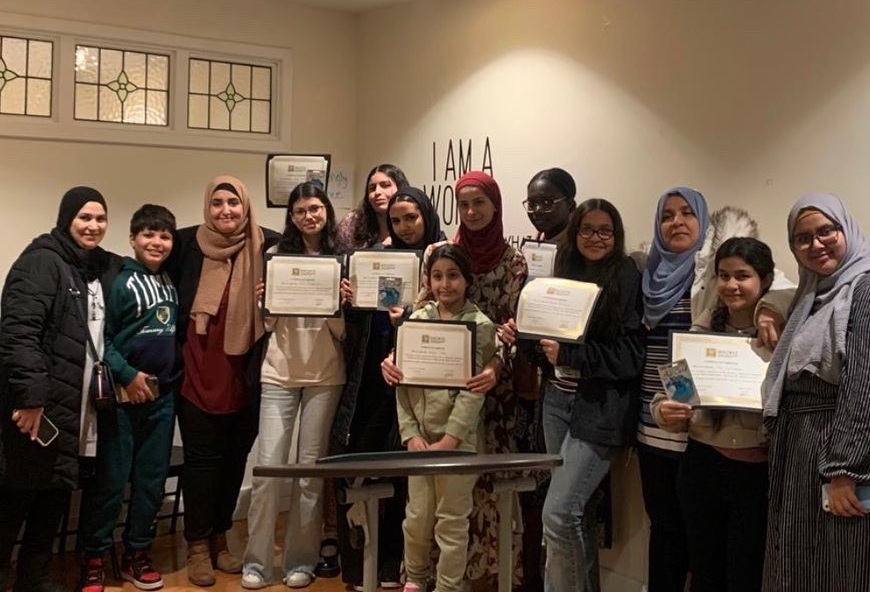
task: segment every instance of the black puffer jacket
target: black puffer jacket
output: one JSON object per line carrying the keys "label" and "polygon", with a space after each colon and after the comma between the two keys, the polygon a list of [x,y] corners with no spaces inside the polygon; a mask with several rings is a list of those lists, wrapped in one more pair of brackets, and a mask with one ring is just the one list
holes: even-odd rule
{"label": "black puffer jacket", "polygon": [[[76,488],[78,480],[79,433],[83,375],[87,343],[87,324],[84,318],[87,302],[87,286],[82,275],[68,253],[52,235],[45,234],[36,238],[17,259],[7,275],[0,303],[0,438],[0,483],[23,489]],[[44,413],[59,429],[59,436],[49,447],[43,447],[21,434],[11,420],[13,409],[44,407]],[[99,255],[104,261],[101,283],[105,295],[120,266],[120,258],[101,250]],[[74,307],[81,307],[81,315]]]}

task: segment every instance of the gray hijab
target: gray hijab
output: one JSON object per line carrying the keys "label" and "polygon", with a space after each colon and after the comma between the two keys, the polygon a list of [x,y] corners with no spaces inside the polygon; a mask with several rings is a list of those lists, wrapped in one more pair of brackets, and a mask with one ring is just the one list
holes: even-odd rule
{"label": "gray hijab", "polygon": [[799,265],[799,283],[787,324],[772,357],[762,388],[765,416],[777,416],[784,380],[795,377],[803,371],[811,372],[830,384],[839,385],[852,299],[857,280],[864,274],[870,272],[870,242],[864,236],[855,220],[837,196],[821,193],[813,193],[801,197],[792,208],[788,218],[789,245],[799,215],[806,209],[816,209],[841,227],[846,241],[846,252],[837,269],[830,276],[820,276]]}

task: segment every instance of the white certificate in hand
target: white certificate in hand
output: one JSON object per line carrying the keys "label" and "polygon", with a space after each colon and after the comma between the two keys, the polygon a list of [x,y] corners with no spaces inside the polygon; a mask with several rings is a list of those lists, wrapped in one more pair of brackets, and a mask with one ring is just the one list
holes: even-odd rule
{"label": "white certificate in hand", "polygon": [[276,316],[316,316],[333,317],[340,315],[340,302],[339,289],[342,267],[342,256],[295,255],[275,253],[266,253],[265,288],[263,310],[264,314]]}
{"label": "white certificate in hand", "polygon": [[699,400],[697,406],[762,411],[761,385],[766,373],[770,355],[769,349],[758,347],[756,339],[734,334],[673,331],[670,336],[672,360],[685,359],[690,369]]}
{"label": "white certificate in hand", "polygon": [[466,381],[474,374],[475,362],[475,352],[476,326],[473,322],[408,319],[399,324],[397,331],[394,363],[402,370],[404,376],[401,385],[409,386],[465,388]]}
{"label": "white certificate in hand", "polygon": [[552,277],[554,273],[555,262],[557,251],[557,245],[553,243],[538,241],[526,238],[522,242],[521,250],[526,261],[528,269],[529,278],[548,277]]}
{"label": "white certificate in hand", "polygon": [[576,341],[585,335],[586,328],[600,290],[597,284],[557,278],[535,278],[524,286],[520,294],[516,318],[517,329],[521,337],[530,338],[544,338],[565,341]]}
{"label": "white certificate in hand", "polygon": [[[348,268],[348,276],[353,289],[354,299],[351,305],[356,308],[371,309],[379,309],[379,293],[384,284],[383,278],[391,278],[395,285],[401,285],[401,293],[395,306],[403,306],[413,304],[420,287],[420,252],[412,250],[357,250],[349,255]],[[398,277],[402,282],[395,282]]]}

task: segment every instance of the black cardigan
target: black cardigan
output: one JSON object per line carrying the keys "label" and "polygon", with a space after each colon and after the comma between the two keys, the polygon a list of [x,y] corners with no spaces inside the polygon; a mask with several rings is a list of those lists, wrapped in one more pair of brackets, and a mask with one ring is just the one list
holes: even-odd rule
{"label": "black cardigan", "polygon": [[[178,318],[176,330],[177,343],[182,347],[187,337],[187,330],[193,303],[199,284],[204,256],[196,239],[198,225],[179,229],[176,234],[173,250],[165,268],[176,287],[179,299]],[[264,346],[269,338],[267,333],[251,347],[245,355],[245,384],[250,403],[258,404],[261,389],[260,382]],[[263,255],[268,248],[280,241],[281,235],[270,229],[262,228],[264,235]],[[178,359],[182,359],[179,354]]]}
{"label": "black cardigan", "polygon": [[[27,489],[76,488],[79,476],[78,461],[83,372],[86,358],[87,324],[84,317],[87,306],[87,287],[85,281],[55,238],[46,233],[36,238],[17,259],[7,275],[0,302],[0,444],[0,482],[7,486]],[[44,414],[59,428],[59,435],[49,447],[42,447],[20,432],[11,420],[13,409],[44,407]],[[101,251],[105,258],[104,270],[100,279],[104,295],[108,295],[111,284],[121,266],[121,257]]]}
{"label": "black cardigan", "polygon": [[[619,264],[620,302],[620,325],[614,338],[606,340],[588,339],[580,343],[560,343],[557,364],[577,368],[580,373],[570,427],[571,436],[587,442],[612,446],[618,446],[632,443],[636,428],[640,404],[640,380],[644,359],[644,329],[642,323],[642,296],[640,288],[640,275],[633,261],[626,256]],[[534,356],[538,363],[546,366],[546,359],[539,353]],[[526,352],[532,351],[529,341],[524,341],[521,345]],[[595,310],[592,315],[598,315],[601,311]]]}

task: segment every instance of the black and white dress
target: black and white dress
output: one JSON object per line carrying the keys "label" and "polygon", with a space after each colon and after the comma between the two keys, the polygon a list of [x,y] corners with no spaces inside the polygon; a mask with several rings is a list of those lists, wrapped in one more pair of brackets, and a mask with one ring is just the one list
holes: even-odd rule
{"label": "black and white dress", "polygon": [[821,486],[823,478],[846,474],[858,483],[870,483],[870,275],[866,275],[857,282],[851,305],[850,322],[846,340],[846,357],[842,368],[839,386],[828,383],[808,372],[785,382],[779,414],[771,425],[769,515],[763,591],[769,592],[870,592],[870,514],[860,517],[836,517],[822,509]]}

